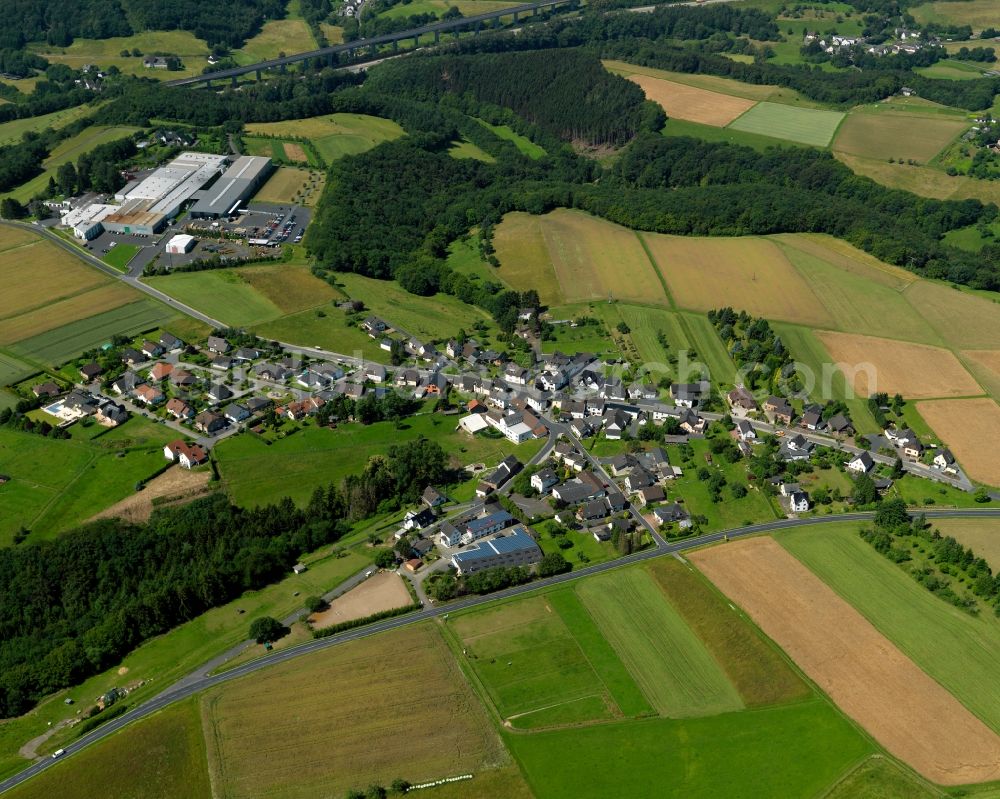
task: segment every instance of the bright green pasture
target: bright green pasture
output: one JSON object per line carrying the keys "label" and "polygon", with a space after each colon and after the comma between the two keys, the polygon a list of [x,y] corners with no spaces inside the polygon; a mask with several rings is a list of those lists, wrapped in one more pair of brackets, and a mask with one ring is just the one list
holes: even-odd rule
{"label": "bright green pasture", "polygon": [[720,797],[810,797],[820,795],[839,775],[874,749],[857,729],[823,699],[795,704],[694,719],[643,719],[540,732],[529,735],[505,734],[504,740],[519,762],[536,799],[575,799],[582,796],[653,797],[684,799],[716,799]]}
{"label": "bright green pasture", "polygon": [[123,272],[126,271],[127,265],[140,249],[139,245],[125,244],[118,244],[102,257],[102,260],[109,265]]}
{"label": "bright green pasture", "polygon": [[[703,363],[708,368],[711,381],[718,386],[732,385],[736,372],[735,366],[717,333],[705,315],[696,313],[684,312],[679,314],[682,329],[692,349],[686,353],[690,363]],[[700,380],[699,374],[693,373],[677,375],[679,381]]]}
{"label": "bright green pasture", "polygon": [[996,678],[996,665],[1000,657],[1000,620],[987,610],[974,617],[936,597],[859,537],[857,523],[842,523],[778,533],[774,538],[855,607],[919,666],[952,693],[967,707],[995,730],[1000,730],[1000,682]]}
{"label": "bright green pasture", "polygon": [[731,126],[723,128],[676,118],[669,118],[662,130],[662,135],[676,137],[685,136],[700,139],[711,142],[722,142],[750,147],[761,152],[770,147],[786,147],[791,146],[788,141],[768,135],[735,129]]}
{"label": "bright green pasture", "polygon": [[821,147],[828,146],[845,115],[841,112],[815,109],[800,108],[782,104],[764,101],[757,104],[727,126],[732,129],[770,136],[804,144]]}
{"label": "bright green pasture", "polygon": [[527,137],[517,133],[513,129],[506,125],[496,125],[488,123],[480,119],[475,120],[491,131],[500,138],[512,142],[522,154],[536,160],[546,156],[546,151],[540,145],[536,144]]}
{"label": "bright green pasture", "polygon": [[[131,449],[119,457],[118,450],[123,442],[108,441],[61,440],[0,428],[0,468],[12,479],[0,487],[0,546],[9,544],[12,536],[22,526],[31,531],[32,540],[51,537],[81,523],[98,512],[133,493],[137,481],[147,479],[164,465],[161,444],[156,440],[144,448]],[[132,424],[131,420],[120,428],[124,431]]]}
{"label": "bright green pasture", "polygon": [[59,129],[73,122],[86,116],[95,110],[94,106],[83,105],[39,116],[31,117],[10,121],[0,124],[0,146],[18,142],[26,131],[40,132],[47,128]]}
{"label": "bright green pasture", "polygon": [[227,270],[209,270],[209,271],[177,273],[146,279],[149,285],[210,316],[232,326],[243,326],[274,319],[283,315],[279,307],[259,292],[238,274]]}
{"label": "bright green pasture", "polygon": [[668,602],[648,573],[642,570],[632,569],[594,577],[581,583],[578,589],[579,596],[603,633],[654,707],[662,716],[679,717],[717,714],[742,708],[743,704],[737,692],[703,644]]}
{"label": "bright green pasture", "polygon": [[0,352],[0,387],[4,386],[13,385],[23,380],[29,375],[37,371],[29,365],[12,356]]}
{"label": "bright green pasture", "polygon": [[448,150],[448,154],[455,159],[467,159],[476,160],[485,163],[494,163],[496,159],[491,155],[469,140],[463,138],[453,143]]}
{"label": "bright green pasture", "polygon": [[82,352],[109,342],[115,334],[129,336],[150,330],[171,322],[177,318],[177,314],[166,305],[150,299],[142,299],[100,314],[70,323],[11,345],[9,349],[16,354],[47,363],[60,364],[77,356]]}
{"label": "bright green pasture", "polygon": [[344,156],[362,153],[385,141],[398,138],[405,133],[398,124],[390,120],[362,114],[337,113],[318,117],[290,121],[251,124],[246,127],[249,134],[257,133],[278,137],[305,138],[311,140],[322,158],[329,162]]}

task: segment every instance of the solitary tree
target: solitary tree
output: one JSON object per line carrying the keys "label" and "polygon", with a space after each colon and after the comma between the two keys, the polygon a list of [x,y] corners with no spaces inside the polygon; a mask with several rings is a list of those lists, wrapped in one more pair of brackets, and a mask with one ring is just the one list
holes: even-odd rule
{"label": "solitary tree", "polygon": [[272,617],[266,616],[255,619],[251,624],[249,631],[249,636],[255,640],[258,644],[269,643],[277,640],[284,634],[285,630],[284,626],[277,620]]}

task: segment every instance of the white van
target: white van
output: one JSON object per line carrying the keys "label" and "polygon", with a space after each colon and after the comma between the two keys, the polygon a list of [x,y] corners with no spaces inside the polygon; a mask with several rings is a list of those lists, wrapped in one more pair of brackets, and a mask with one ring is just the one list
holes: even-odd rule
{"label": "white van", "polygon": [[52,754],[52,758],[55,759],[60,757],[65,753],[65,749],[61,748],[57,750]]}

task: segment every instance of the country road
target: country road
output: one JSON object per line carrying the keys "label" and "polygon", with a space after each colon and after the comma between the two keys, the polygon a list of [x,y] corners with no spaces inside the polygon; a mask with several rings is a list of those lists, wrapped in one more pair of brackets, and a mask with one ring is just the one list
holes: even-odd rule
{"label": "country road", "polygon": [[[207,664],[183,678],[161,693],[64,747],[64,753],[58,761],[49,756],[37,761],[22,771],[0,783],[0,793],[8,790],[128,725],[178,701],[217,685],[314,652],[465,609],[528,593],[661,556],[670,556],[710,544],[784,529],[835,522],[865,521],[873,517],[874,512],[856,512],[805,519],[784,519],[701,535],[671,544],[658,544],[651,548],[611,562],[595,565],[484,596],[471,596],[440,606],[432,607],[278,651],[217,674],[206,672]],[[977,509],[923,510],[928,519],[953,518],[1000,518],[1000,508]]]}

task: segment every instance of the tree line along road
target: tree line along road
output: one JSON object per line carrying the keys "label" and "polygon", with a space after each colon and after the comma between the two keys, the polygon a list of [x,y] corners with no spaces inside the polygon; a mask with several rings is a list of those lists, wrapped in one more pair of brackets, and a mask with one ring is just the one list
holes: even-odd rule
{"label": "tree line along road", "polygon": [[[706,534],[669,544],[656,544],[649,549],[609,562],[595,565],[483,596],[470,596],[442,606],[432,607],[274,652],[221,673],[206,673],[202,667],[176,683],[165,691],[67,745],[59,761],[47,756],[0,783],[0,793],[7,791],[60,761],[81,751],[88,746],[175,702],[217,685],[314,652],[437,617],[446,617],[449,613],[525,594],[658,557],[676,555],[685,551],[720,542],[790,528],[836,522],[866,521],[874,517],[874,512],[854,512],[807,519],[783,519]],[[941,518],[1000,518],[1000,508],[922,510],[928,519]]]}

